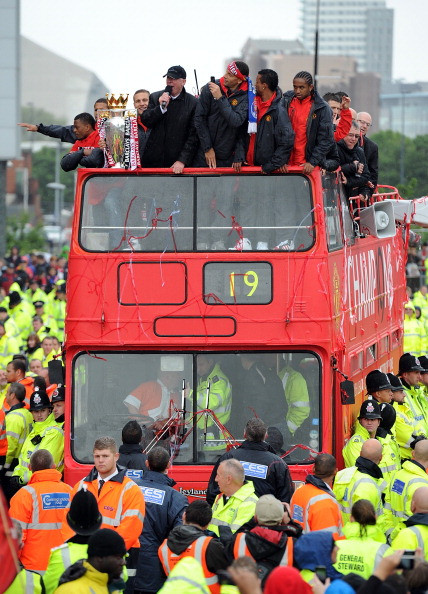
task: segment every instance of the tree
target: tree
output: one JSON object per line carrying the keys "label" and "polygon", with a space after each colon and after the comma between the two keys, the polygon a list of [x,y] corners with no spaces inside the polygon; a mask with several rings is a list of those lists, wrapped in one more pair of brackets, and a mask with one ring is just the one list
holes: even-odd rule
{"label": "tree", "polygon": [[404,142],[404,161],[405,183],[400,185],[400,164],[402,140],[402,136],[400,133],[391,131],[382,131],[375,134],[371,137],[373,141],[377,143],[379,147],[379,183],[384,183],[390,185],[396,186],[404,198],[416,198],[428,194],[428,170],[426,166],[428,158],[428,135],[419,136],[413,139],[405,137]]}
{"label": "tree", "polygon": [[29,214],[24,212],[17,216],[8,218],[6,224],[6,235],[7,251],[9,252],[14,245],[19,245],[21,253],[25,254],[35,250],[40,250],[45,248],[46,244],[46,240],[43,229],[42,223],[39,223],[34,226],[29,225]]}

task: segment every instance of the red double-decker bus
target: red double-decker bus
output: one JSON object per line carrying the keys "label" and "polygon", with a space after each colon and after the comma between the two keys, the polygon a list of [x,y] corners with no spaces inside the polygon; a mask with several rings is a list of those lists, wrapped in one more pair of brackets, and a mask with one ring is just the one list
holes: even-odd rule
{"label": "red double-decker bus", "polygon": [[[283,175],[262,175],[254,167],[237,174],[232,170],[188,170],[176,177],[168,170],[79,170],[69,264],[66,330],[66,381],[68,398],[66,417],[65,479],[72,484],[86,472],[91,461],[94,438],[109,434],[120,443],[122,426],[132,417],[140,420],[148,449],[159,437],[173,454],[172,475],[185,493],[203,497],[213,462],[229,447],[225,427],[235,439],[242,439],[245,420],[257,414],[269,425],[269,442],[287,462],[296,481],[305,477],[315,451],[327,451],[339,456],[364,394],[364,378],[369,369],[396,370],[402,335],[402,310],[405,297],[405,262],[408,225],[403,225],[389,237],[361,236],[335,174],[322,175],[317,169],[308,177],[298,167]],[[165,430],[160,430],[169,417],[176,420]],[[208,408],[215,413],[197,413]]]}

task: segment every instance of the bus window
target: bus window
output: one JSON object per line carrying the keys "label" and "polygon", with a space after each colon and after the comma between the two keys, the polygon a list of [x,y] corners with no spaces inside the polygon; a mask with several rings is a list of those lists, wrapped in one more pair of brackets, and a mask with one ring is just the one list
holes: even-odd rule
{"label": "bus window", "polygon": [[327,173],[322,176],[324,209],[326,221],[326,230],[328,250],[330,251],[334,251],[343,247],[342,231],[339,210],[339,195],[337,178],[335,174]]}
{"label": "bus window", "polygon": [[[72,455],[79,462],[90,462],[94,437],[108,434],[121,443],[121,430],[128,420],[137,418],[143,429],[143,447],[148,448],[154,444],[155,431],[165,430],[160,443],[170,450],[176,464],[211,464],[228,449],[221,427],[225,426],[235,439],[242,440],[246,421],[253,416],[259,416],[268,426],[268,441],[278,454],[283,455],[294,445],[303,444],[319,451],[321,447],[319,431],[320,403],[320,363],[318,357],[311,352],[225,353],[182,354],[113,352],[80,353],[73,362]],[[184,398],[186,413],[186,426],[182,422],[182,416],[175,412],[175,421],[169,429],[164,427],[175,408],[182,409]],[[286,457],[287,462],[295,463],[309,458],[306,450],[298,449]]]}
{"label": "bus window", "polygon": [[197,177],[197,249],[202,251],[231,250],[238,248],[237,243],[242,238],[244,250],[256,250],[261,251],[282,249],[300,251],[309,249],[314,244],[313,218],[311,194],[308,180],[300,175],[274,176],[225,176],[218,177]]}
{"label": "bus window", "polygon": [[84,185],[80,234],[80,243],[85,250],[101,252],[114,251],[191,251],[193,246],[193,178],[162,176],[113,176],[103,175],[98,177],[94,175],[88,179]]}

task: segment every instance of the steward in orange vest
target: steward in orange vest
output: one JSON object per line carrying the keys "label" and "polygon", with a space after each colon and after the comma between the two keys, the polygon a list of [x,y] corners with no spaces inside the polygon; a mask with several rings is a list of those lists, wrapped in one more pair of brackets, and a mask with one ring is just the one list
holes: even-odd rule
{"label": "steward in orange vest", "polygon": [[9,514],[11,518],[19,522],[23,531],[23,546],[19,554],[22,565],[27,569],[43,573],[47,567],[51,548],[61,545],[63,541],[61,531],[62,520],[70,504],[71,487],[61,481],[61,473],[55,469],[52,454],[46,450],[41,449],[34,452],[30,459],[30,467],[33,473],[27,485],[23,486],[11,499]]}
{"label": "steward in orange vest", "polygon": [[216,572],[221,569],[226,569],[229,564],[224,551],[223,545],[217,539],[207,535],[206,530],[211,521],[212,511],[208,503],[202,500],[196,500],[189,505],[183,515],[183,525],[175,526],[159,548],[158,555],[167,577],[179,560],[185,557],[192,557],[201,563],[207,586],[212,594],[220,594],[220,588]]}
{"label": "steward in orange vest", "polygon": [[303,528],[303,532],[306,533],[313,531],[325,530],[330,532],[336,537],[342,535],[342,529],[343,525],[340,507],[332,490],[333,479],[337,472],[337,467],[335,458],[329,454],[319,454],[315,459],[314,470],[314,474],[306,476],[306,484],[297,489],[292,496],[290,504],[291,518]]}
{"label": "steward in orange vest", "polygon": [[[284,509],[283,504],[271,494],[260,497],[256,504],[254,520],[256,524],[250,529],[243,532],[237,532],[234,536],[234,540],[227,548],[232,551],[233,560],[245,556],[253,558],[257,565],[260,579],[263,587],[268,576],[275,567],[282,566],[293,566],[293,538],[301,535],[301,527],[289,521],[288,513]],[[250,528],[250,522],[246,525]]]}
{"label": "steward in orange vest", "polygon": [[[139,539],[143,527],[145,512],[145,503],[143,494],[138,485],[126,476],[126,469],[121,469],[116,465],[119,455],[116,443],[111,437],[101,437],[95,441],[93,451],[95,465],[89,474],[75,485],[72,492],[72,498],[80,488],[87,488],[96,498],[99,510],[103,518],[101,528],[110,528],[120,534],[124,540],[128,552],[127,563],[128,582],[127,586],[132,592],[136,571],[140,544]],[[62,531],[64,542],[73,536],[73,532],[64,520]]]}

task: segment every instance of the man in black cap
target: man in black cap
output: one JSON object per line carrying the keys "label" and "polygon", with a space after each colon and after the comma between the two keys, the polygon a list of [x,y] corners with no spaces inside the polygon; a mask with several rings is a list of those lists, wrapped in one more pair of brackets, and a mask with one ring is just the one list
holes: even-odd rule
{"label": "man in black cap", "polygon": [[171,168],[174,173],[178,174],[182,172],[184,167],[191,165],[196,150],[197,140],[196,131],[194,125],[194,117],[197,101],[195,97],[185,91],[186,71],[181,65],[170,67],[165,75],[167,86],[165,90],[152,93],[149,100],[149,107],[141,116],[141,122],[151,130],[143,155],[142,167],[163,168]]}
{"label": "man in black cap", "polygon": [[92,535],[88,541],[87,560],[79,561],[69,567],[60,579],[60,585],[55,592],[62,594],[74,594],[78,592],[104,591],[108,591],[108,585],[114,582],[117,590],[124,589],[125,583],[121,583],[121,589],[118,584],[125,562],[126,547],[123,538],[113,530],[105,528],[99,530]]}
{"label": "man in black cap", "polygon": [[355,423],[354,435],[347,442],[342,451],[346,467],[354,466],[356,460],[360,454],[361,449],[364,442],[371,438],[375,438],[378,427],[382,418],[379,405],[374,399],[368,399],[362,403],[360,410],[359,416]]}
{"label": "man in black cap", "polygon": [[421,374],[424,370],[420,363],[419,358],[409,353],[405,353],[400,357],[399,364],[399,371],[398,375],[402,382],[406,395],[406,404],[410,409],[418,430],[426,436],[428,433],[428,428],[419,400]]}
{"label": "man in black cap", "polygon": [[51,550],[48,566],[43,578],[46,594],[50,594],[54,592],[58,585],[59,579],[66,569],[72,564],[81,559],[87,559],[88,542],[91,535],[99,529],[102,523],[102,516],[99,511],[96,499],[92,493],[85,489],[81,489],[76,494],[71,502],[69,510],[65,517],[68,524],[75,533],[67,542]]}
{"label": "man in black cap", "polygon": [[395,432],[395,438],[398,444],[402,461],[412,457],[412,451],[417,440],[425,438],[425,435],[417,422],[414,418],[411,410],[407,403],[407,392],[399,377],[389,373],[388,376],[392,386],[393,398],[393,406],[396,412],[396,418],[394,426]]}
{"label": "man in black cap", "polygon": [[368,373],[366,377],[366,387],[368,395],[370,396],[379,403],[390,403],[392,399],[392,387],[386,374],[377,369]]}

